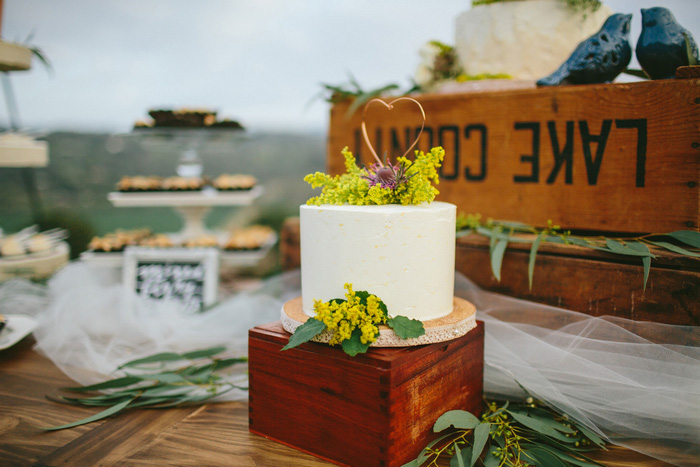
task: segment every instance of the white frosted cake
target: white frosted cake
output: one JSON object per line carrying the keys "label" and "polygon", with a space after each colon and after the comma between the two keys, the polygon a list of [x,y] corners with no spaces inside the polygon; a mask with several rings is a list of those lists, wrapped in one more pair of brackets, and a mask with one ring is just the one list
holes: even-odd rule
{"label": "white frosted cake", "polygon": [[314,317],[313,300],[327,301],[345,296],[344,283],[352,283],[354,291],[366,291],[379,297],[386,304],[390,317],[400,315],[423,321],[444,317],[453,311],[456,205],[442,202],[433,202],[414,206],[390,205],[357,206],[353,205],[303,205],[300,209],[302,294],[303,312]]}

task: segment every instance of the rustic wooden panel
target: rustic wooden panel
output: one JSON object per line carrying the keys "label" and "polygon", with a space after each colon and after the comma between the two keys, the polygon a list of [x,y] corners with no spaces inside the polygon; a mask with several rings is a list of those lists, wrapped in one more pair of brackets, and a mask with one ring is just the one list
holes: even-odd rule
{"label": "rustic wooden panel", "polygon": [[[625,232],[665,232],[698,227],[700,218],[700,79],[686,79],[621,84],[550,87],[540,89],[448,95],[416,95],[428,117],[418,147],[424,151],[439,144],[446,149],[446,159],[442,168],[439,199],[457,204],[459,211],[504,220],[514,220],[541,226],[551,220],[565,228]],[[374,105],[367,113],[367,129],[378,153],[403,154],[420,127],[421,118],[417,108],[404,100],[391,112]],[[327,164],[331,174],[344,171],[341,149],[347,146],[367,165],[372,157],[363,145],[360,129],[362,111],[347,117],[348,102],[334,105],[331,111]]]}
{"label": "rustic wooden panel", "polygon": [[372,348],[365,354],[350,358],[341,349],[322,344],[308,343],[285,352],[279,351],[288,342],[289,336],[279,322],[252,329],[249,334],[250,424],[251,431],[344,465],[383,466],[399,466],[414,458],[435,435],[432,431],[433,422],[444,412],[455,409],[469,410],[478,414],[481,410],[483,382],[483,324],[461,338],[444,343],[404,348]]}
{"label": "rustic wooden panel", "polygon": [[634,320],[696,326],[700,325],[700,261],[670,253],[653,260],[646,291],[643,287],[643,268],[640,262],[621,262],[620,257],[573,246],[542,244],[537,256],[532,289],[530,291],[528,278],[529,244],[510,244],[503,259],[500,282],[492,275],[488,243],[485,238],[471,236],[457,240],[456,268],[482,288],[531,301],[557,306],[595,316],[611,315]]}

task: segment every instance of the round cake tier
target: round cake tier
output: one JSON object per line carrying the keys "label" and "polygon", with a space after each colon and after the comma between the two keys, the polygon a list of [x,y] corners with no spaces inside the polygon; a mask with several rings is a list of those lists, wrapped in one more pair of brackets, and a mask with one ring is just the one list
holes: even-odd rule
{"label": "round cake tier", "polygon": [[[472,303],[454,296],[452,312],[443,317],[423,322],[426,333],[418,338],[402,339],[396,335],[392,329],[385,325],[379,325],[380,336],[370,346],[377,347],[403,347],[436,343],[447,341],[460,337],[476,327],[476,308]],[[302,298],[298,297],[286,302],[283,306],[281,314],[282,325],[286,331],[293,334],[297,328],[311,318],[302,310]],[[328,343],[333,334],[327,330],[311,340],[315,342]]]}
{"label": "round cake tier", "polygon": [[388,205],[375,206],[334,205],[300,206],[301,265],[303,312],[312,317],[314,300],[327,301],[345,296],[344,284],[351,283],[354,291],[366,291],[379,297],[386,305],[390,316],[400,315],[424,321],[445,316],[453,311],[456,206],[448,203],[435,202],[414,206]]}

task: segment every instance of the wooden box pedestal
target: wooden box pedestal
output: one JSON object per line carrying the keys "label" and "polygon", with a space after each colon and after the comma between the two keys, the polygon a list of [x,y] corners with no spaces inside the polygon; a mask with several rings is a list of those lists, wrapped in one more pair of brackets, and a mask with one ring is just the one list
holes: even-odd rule
{"label": "wooden box pedestal", "polygon": [[425,445],[437,436],[432,431],[433,424],[444,412],[457,409],[467,410],[477,415],[482,411],[484,324],[478,320],[477,327],[460,338],[440,343],[412,347],[390,348],[372,348],[365,354],[349,357],[340,348],[311,342],[286,351],[279,351],[289,341],[289,335],[278,321],[249,330],[249,427],[250,431],[340,465],[359,466],[400,466],[416,457]]}

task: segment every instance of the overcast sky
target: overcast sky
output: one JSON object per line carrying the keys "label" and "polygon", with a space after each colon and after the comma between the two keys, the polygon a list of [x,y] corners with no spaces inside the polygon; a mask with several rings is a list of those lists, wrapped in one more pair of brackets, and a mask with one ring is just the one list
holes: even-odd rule
{"label": "overcast sky", "polygon": [[[328,107],[322,100],[311,101],[321,90],[320,83],[342,84],[351,72],[364,88],[370,89],[394,82],[407,89],[419,60],[418,49],[433,38],[453,45],[455,18],[470,7],[470,0],[198,0],[4,0],[2,39],[24,43],[31,34],[30,43],[43,49],[54,67],[49,74],[35,59],[32,71],[11,73],[22,126],[32,130],[128,131],[135,120],[147,118],[148,108],[202,107],[216,109],[221,117],[235,118],[251,130],[326,131]],[[631,41],[634,48],[640,31],[640,8],[663,5],[671,9],[681,23],[700,39],[700,0],[609,0],[605,2],[615,11],[634,13]],[[0,125],[6,126],[8,120],[4,97],[0,106]]]}

